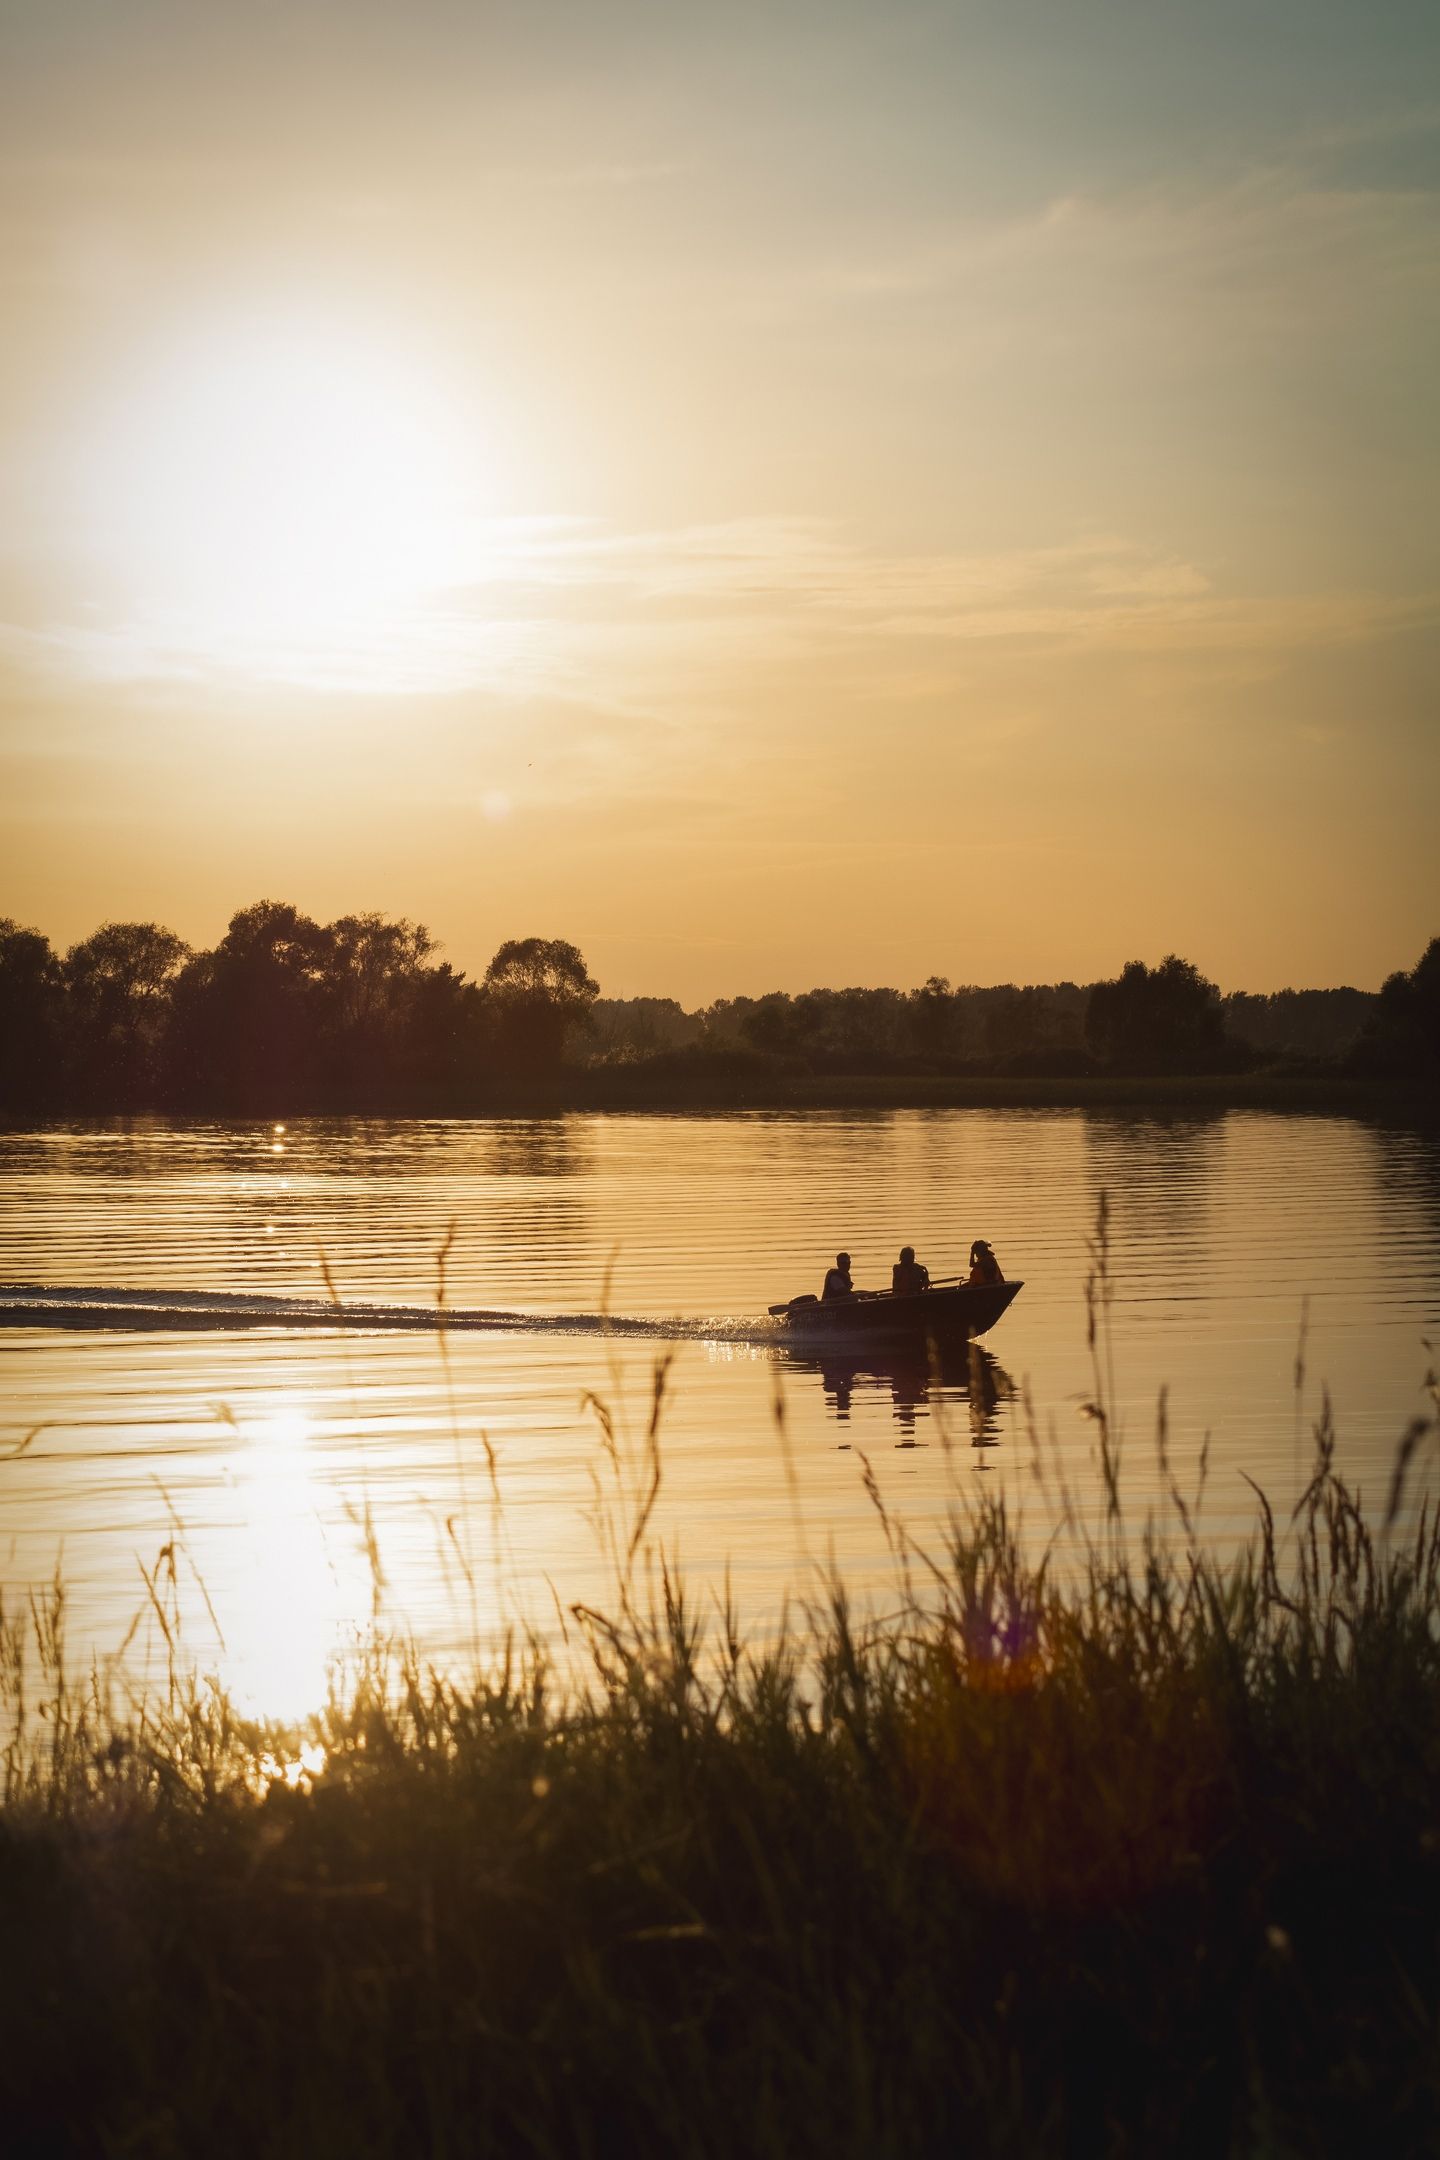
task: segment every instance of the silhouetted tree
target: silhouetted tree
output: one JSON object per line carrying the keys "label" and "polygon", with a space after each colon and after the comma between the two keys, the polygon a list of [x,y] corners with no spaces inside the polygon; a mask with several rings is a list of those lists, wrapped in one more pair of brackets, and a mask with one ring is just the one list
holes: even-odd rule
{"label": "silhouetted tree", "polygon": [[331,936],[326,929],[288,903],[263,901],[236,913],[217,948],[195,956],[180,973],[173,994],[174,1017],[168,1046],[172,1083],[181,1095],[254,1110],[293,1106],[314,1096],[319,1082]]}
{"label": "silhouetted tree", "polygon": [[908,994],[908,1023],[910,1035],[916,1049],[922,1055],[938,1056],[953,1051],[955,1039],[955,1003],[948,978],[931,974],[923,985]]}
{"label": "silhouetted tree", "polygon": [[818,1062],[851,1070],[890,1064],[904,1045],[906,1015],[903,997],[893,988],[848,987],[837,990],[815,989],[796,999],[800,1043]]}
{"label": "silhouetted tree", "polygon": [[1355,1062],[1359,1068],[1399,1079],[1440,1081],[1440,938],[1433,938],[1412,971],[1396,971],[1383,983],[1374,1013],[1356,1049]]}
{"label": "silhouetted tree", "polygon": [[1134,1074],[1197,1073],[1224,1066],[1228,1053],[1218,988],[1187,961],[1170,954],[1153,970],[1139,960],[1128,963],[1117,980],[1096,983],[1091,990],[1085,1025],[1086,1044],[1101,1061],[1115,1071]]}
{"label": "silhouetted tree", "polygon": [[1044,1011],[1036,990],[1006,985],[986,1001],[983,1016],[985,1051],[990,1060],[1003,1061],[1035,1049],[1045,1040]]}
{"label": "silhouetted tree", "polygon": [[1222,1007],[1226,1029],[1231,1038],[1277,1056],[1331,1059],[1344,1056],[1356,1044],[1376,1008],[1377,994],[1344,987],[1320,990],[1284,990],[1267,994],[1235,992],[1225,996]]}
{"label": "silhouetted tree", "polygon": [[426,928],[404,919],[391,920],[377,913],[344,916],[327,926],[322,964],[320,1009],[327,1091],[361,1088],[379,1099],[394,1082],[408,1061],[411,1031],[417,1015],[417,997],[436,943]]}
{"label": "silhouetted tree", "polygon": [[417,1091],[423,1100],[468,1100],[484,1071],[488,1052],[486,1003],[479,988],[445,962],[421,970],[408,989],[407,1018],[395,1077],[401,1094]]}
{"label": "silhouetted tree", "polygon": [[63,966],[71,1047],[71,1085],[83,1100],[111,1107],[132,1107],[153,1099],[160,1073],[165,1034],[171,1018],[171,991],[191,949],[176,933],[153,923],[108,923],[70,949]]}
{"label": "silhouetted tree", "polygon": [[796,1001],[788,993],[767,993],[758,999],[738,999],[732,1002],[732,1014],[740,1039],[754,1048],[772,1055],[792,1055],[802,1051],[804,1030]]}
{"label": "silhouetted tree", "polygon": [[65,999],[61,966],[46,937],[7,918],[0,918],[0,1102],[9,1107],[31,1106],[60,1097],[64,1079],[62,1067]]}
{"label": "silhouetted tree", "polygon": [[1069,982],[1057,985],[995,986],[963,993],[970,1010],[969,1036],[991,1066],[1008,1073],[1062,1074],[1094,1069],[1083,1047],[1088,994]]}
{"label": "silhouetted tree", "polygon": [[968,1057],[1007,1062],[1019,1054],[1059,1058],[1058,1069],[1087,1064],[1081,1049],[1087,993],[1072,983],[1042,986],[953,989],[945,977],[932,976],[918,989],[903,994],[892,988],[815,989],[796,996],[775,991],[757,999],[718,1000],[700,1014],[703,1044],[711,1048],[740,1045],[833,1070],[886,1071],[903,1059]]}
{"label": "silhouetted tree", "polygon": [[807,1059],[821,1066],[858,1069],[891,1063],[908,1041],[909,1013],[906,999],[892,988],[849,987],[840,989],[817,988],[794,996],[776,991],[756,1000],[738,999],[714,1005],[706,1015],[707,1033],[717,1040],[737,1040],[766,1054]]}
{"label": "silhouetted tree", "polygon": [[631,999],[597,999],[590,1012],[586,1035],[586,1050],[599,1062],[624,1063],[695,1043],[701,1032],[700,1016],[686,1013],[676,999],[640,997]]}
{"label": "silhouetted tree", "polygon": [[577,947],[567,941],[534,937],[502,943],[487,969],[482,988],[500,1063],[515,1073],[536,1074],[554,1070],[562,1060],[568,1038],[583,1024],[600,991]]}

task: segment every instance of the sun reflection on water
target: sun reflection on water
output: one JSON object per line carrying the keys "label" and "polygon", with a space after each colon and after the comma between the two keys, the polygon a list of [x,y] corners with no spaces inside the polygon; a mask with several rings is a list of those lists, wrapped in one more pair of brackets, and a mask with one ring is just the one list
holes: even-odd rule
{"label": "sun reflection on water", "polygon": [[317,1427],[303,1408],[291,1403],[242,1426],[231,1466],[240,1504],[248,1569],[231,1583],[222,1608],[227,1687],[236,1700],[261,1716],[299,1720],[325,1702],[335,1661],[362,1641],[372,1608],[372,1578],[365,1554],[355,1539],[327,1534],[322,1507],[325,1493],[315,1474]]}

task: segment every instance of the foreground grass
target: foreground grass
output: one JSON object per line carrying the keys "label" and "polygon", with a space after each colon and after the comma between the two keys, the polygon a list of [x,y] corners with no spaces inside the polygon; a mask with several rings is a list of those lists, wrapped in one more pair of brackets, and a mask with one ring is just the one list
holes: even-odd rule
{"label": "foreground grass", "polygon": [[1333,1469],[1323,1432],[1314,1482],[1280,1554],[1263,1518],[1251,1550],[1223,1570],[1185,1543],[1127,1554],[1114,1520],[1068,1587],[1025,1564],[1003,1507],[986,1503],[954,1526],[949,1553],[894,1620],[861,1630],[838,1592],[787,1644],[746,1652],[723,1614],[706,1634],[664,1575],[644,1609],[623,1551],[614,1617],[573,1616],[589,1644],[590,1680],[560,1698],[533,1649],[462,1688],[378,1651],[308,1733],[310,1776],[292,1756],[299,1739],[243,1723],[218,1695],[186,1690],[125,1726],[65,1687],[55,1601],[6,1629],[4,1669],[13,1712],[39,1647],[48,1693],[13,1730],[0,1823],[0,2116],[7,2155],[1289,2153],[1432,2150],[1440,2120],[1440,1539],[1427,1511],[1402,1545],[1368,1525]]}

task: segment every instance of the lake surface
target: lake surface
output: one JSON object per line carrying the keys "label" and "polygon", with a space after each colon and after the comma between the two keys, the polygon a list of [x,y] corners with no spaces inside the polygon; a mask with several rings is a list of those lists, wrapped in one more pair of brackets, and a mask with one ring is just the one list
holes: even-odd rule
{"label": "lake surface", "polygon": [[[1187,1495],[1208,1433],[1204,1534],[1223,1547],[1254,1520],[1248,1472],[1285,1508],[1302,1484],[1323,1382],[1333,1399],[1341,1468],[1382,1501],[1398,1435],[1425,1406],[1426,1342],[1440,1327],[1440,1140],[1333,1118],[1235,1112],[1196,1119],[1045,1110],[563,1117],[538,1121],[142,1122],[0,1134],[0,1281],[41,1292],[146,1293],[147,1310],[83,1331],[28,1312],[0,1330],[0,1579],[8,1612],[33,1587],[64,1576],[71,1662],[114,1658],[143,1686],[164,1651],[142,1569],[180,1620],[185,1656],[262,1712],[295,1716],[321,1699],[329,1666],[379,1621],[447,1664],[512,1620],[558,1637],[570,1604],[614,1602],[609,1544],[629,1539],[659,1361],[666,1363],[659,1437],[662,1482],[646,1543],[674,1554],[700,1602],[729,1586],[745,1623],[762,1634],[832,1566],[875,1611],[894,1601],[895,1569],[866,1477],[918,1540],[936,1549],[948,1512],[982,1490],[1011,1492],[1037,1542],[1055,1529],[1061,1476],[1098,1521],[1084,1288],[1100,1195],[1109,1196],[1115,1379],[1132,1519],[1165,1505],[1153,1441],[1158,1390],[1169,1387],[1170,1452]],[[880,1286],[903,1241],[939,1276],[960,1269],[976,1234],[1026,1286],[975,1364],[848,1366],[788,1352],[765,1317],[767,1304],[813,1287],[839,1245],[853,1253],[857,1283]],[[489,1323],[444,1334],[290,1327],[265,1298],[432,1305],[484,1309]],[[1293,1368],[1307,1302],[1304,1399],[1298,1414]],[[195,1307],[222,1295],[236,1302],[220,1319]]]}

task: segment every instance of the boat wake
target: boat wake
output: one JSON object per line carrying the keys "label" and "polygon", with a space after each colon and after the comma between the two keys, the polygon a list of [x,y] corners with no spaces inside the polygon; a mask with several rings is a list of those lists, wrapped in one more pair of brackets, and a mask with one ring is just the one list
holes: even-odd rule
{"label": "boat wake", "polygon": [[265,1329],[392,1331],[419,1333],[456,1332],[621,1337],[662,1340],[772,1341],[778,1332],[773,1322],[757,1319],[670,1317],[641,1318],[592,1313],[558,1314],[270,1295],[253,1292],[0,1284],[0,1327],[49,1328],[144,1332]]}

